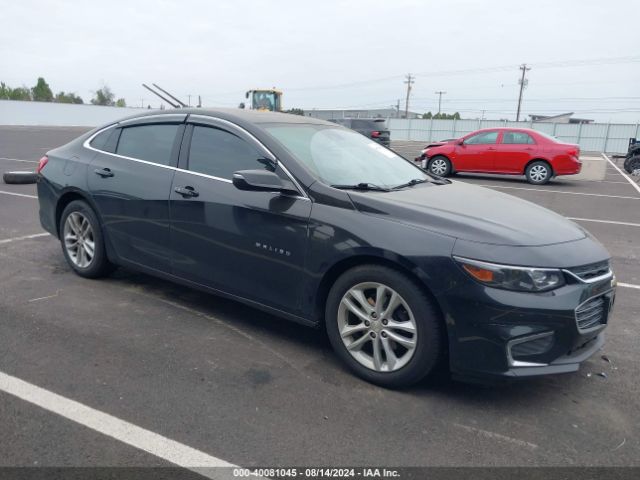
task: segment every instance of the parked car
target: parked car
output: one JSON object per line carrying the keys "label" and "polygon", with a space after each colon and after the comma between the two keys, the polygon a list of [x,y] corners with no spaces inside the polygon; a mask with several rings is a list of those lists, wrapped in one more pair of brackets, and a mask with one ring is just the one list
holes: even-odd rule
{"label": "parked car", "polygon": [[630,139],[628,151],[623,164],[623,168],[630,174],[640,176],[640,141],[634,138]]}
{"label": "parked car", "polygon": [[338,125],[306,117],[276,113],[235,110],[182,109],[178,112],[150,112],[100,127],[59,148],[49,151],[38,166],[39,216],[44,228],[60,239],[62,251],[72,271],[88,279],[104,276],[120,265],[239,301],[311,327],[325,328],[335,352],[354,373],[371,382],[390,388],[416,383],[440,365],[447,365],[456,377],[470,380],[511,378],[577,371],[579,364],[600,349],[616,290],[608,252],[585,229],[546,209],[503,193],[430,175],[392,151]]}
{"label": "parked car", "polygon": [[375,141],[387,147],[390,145],[390,132],[384,119],[350,119],[335,119],[329,120],[332,122],[354,130]]}
{"label": "parked car", "polygon": [[578,145],[561,142],[555,138],[535,130],[514,128],[495,128],[475,131],[459,139],[447,141],[440,145],[425,148],[419,160],[425,169],[436,175],[445,176],[459,172],[469,172],[516,175],[525,175],[528,182],[534,184],[545,184],[554,176],[578,174],[581,170],[580,149]]}

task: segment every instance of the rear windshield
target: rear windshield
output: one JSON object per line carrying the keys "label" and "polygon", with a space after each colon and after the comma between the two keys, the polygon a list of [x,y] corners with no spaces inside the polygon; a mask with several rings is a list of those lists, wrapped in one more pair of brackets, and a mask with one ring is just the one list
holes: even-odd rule
{"label": "rear windshield", "polygon": [[561,143],[559,139],[551,135],[541,131],[536,130],[536,133],[541,136],[544,137],[549,140],[556,143]]}
{"label": "rear windshield", "polygon": [[386,123],[384,119],[366,120],[362,120],[354,119],[352,121],[351,128],[356,129],[360,129],[365,130],[367,129],[381,131],[386,131],[387,129]]}

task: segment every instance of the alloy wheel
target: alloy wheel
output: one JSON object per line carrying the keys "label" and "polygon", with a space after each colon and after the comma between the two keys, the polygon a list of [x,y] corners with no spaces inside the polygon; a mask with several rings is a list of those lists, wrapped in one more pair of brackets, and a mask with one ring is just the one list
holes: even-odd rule
{"label": "alloy wheel", "polygon": [[446,161],[440,158],[441,159],[436,159],[432,161],[430,169],[431,169],[431,172],[439,176],[443,176],[446,172],[448,167]]}
{"label": "alloy wheel", "polygon": [[65,222],[63,234],[64,238],[64,244],[67,254],[76,267],[85,268],[91,265],[95,252],[95,245],[94,234],[89,219],[80,212],[76,211],[69,214]]}
{"label": "alloy wheel", "polygon": [[399,370],[407,364],[415,353],[418,338],[415,318],[407,302],[394,290],[383,284],[375,282],[368,282],[353,286],[344,295],[338,308],[338,330],[343,343],[352,357],[362,365],[377,372],[391,372]]}
{"label": "alloy wheel", "polygon": [[544,181],[547,177],[548,173],[548,169],[543,165],[534,165],[530,170],[529,174],[531,179],[535,182],[539,182]]}

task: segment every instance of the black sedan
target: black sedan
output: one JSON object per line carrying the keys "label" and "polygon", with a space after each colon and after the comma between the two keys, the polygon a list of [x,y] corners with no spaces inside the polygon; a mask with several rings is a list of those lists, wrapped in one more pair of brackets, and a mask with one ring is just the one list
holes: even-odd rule
{"label": "black sedan", "polygon": [[117,265],[132,268],[237,300],[307,325],[325,328],[337,355],[360,377],[386,387],[402,387],[420,380],[440,365],[446,365],[457,378],[476,380],[519,377],[571,371],[600,348],[614,298],[615,282],[607,251],[581,227],[541,207],[495,191],[433,177],[373,140],[331,123],[300,116],[252,111],[187,109],[170,112],[152,112],[98,128],[47,154],[39,164],[38,193],[42,226],[60,239],[68,265],[81,276],[93,278],[109,274]]}

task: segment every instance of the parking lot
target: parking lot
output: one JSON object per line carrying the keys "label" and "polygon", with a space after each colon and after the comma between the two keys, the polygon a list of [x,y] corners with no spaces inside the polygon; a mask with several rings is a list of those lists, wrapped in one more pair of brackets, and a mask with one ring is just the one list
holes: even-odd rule
{"label": "parking lot", "polygon": [[[5,466],[137,466],[170,465],[169,455],[157,455],[164,438],[172,441],[171,448],[194,449],[212,460],[245,466],[531,466],[640,466],[640,387],[637,381],[640,364],[640,240],[640,189],[623,176],[612,161],[597,155],[584,156],[604,169],[600,179],[559,178],[543,186],[531,186],[521,179],[479,175],[458,175],[454,180],[488,186],[550,208],[585,227],[608,248],[620,286],[604,349],[585,363],[579,373],[492,387],[466,385],[441,377],[404,391],[388,391],[363,382],[346,371],[336,359],[324,334],[241,305],[122,268],[108,279],[93,281],[77,277],[66,265],[58,242],[39,226],[35,185],[0,185],[0,386],[19,378],[42,399],[40,407],[0,389],[0,463]],[[41,154],[83,132],[83,128],[0,127],[0,171],[34,169]],[[123,442],[110,429],[56,414],[68,399],[90,408],[93,415],[108,414],[112,419],[157,435],[142,438],[136,447]]]}

